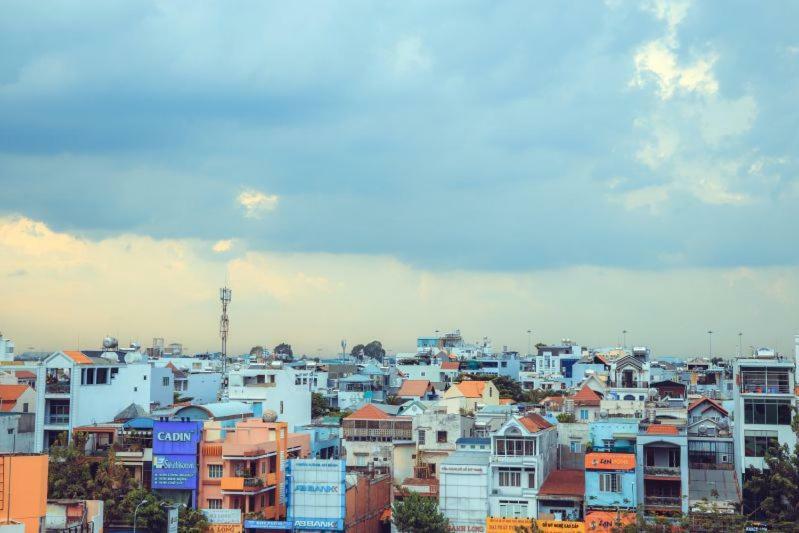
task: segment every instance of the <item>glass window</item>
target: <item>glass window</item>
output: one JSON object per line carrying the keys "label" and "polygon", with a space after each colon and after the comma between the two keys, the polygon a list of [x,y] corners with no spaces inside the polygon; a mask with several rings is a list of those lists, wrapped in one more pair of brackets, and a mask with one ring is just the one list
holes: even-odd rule
{"label": "glass window", "polygon": [[223,466],[218,464],[209,464],[208,467],[209,478],[221,478],[223,474]]}
{"label": "glass window", "polygon": [[745,457],[765,457],[767,450],[779,446],[778,437],[762,436],[745,436]]}
{"label": "glass window", "polygon": [[586,409],[581,409],[580,412],[580,419],[583,420],[588,420],[588,410]]}
{"label": "glass window", "polygon": [[521,487],[521,470],[505,469],[500,469],[499,474],[499,486],[504,487]]}
{"label": "glass window", "polygon": [[772,425],[790,425],[791,419],[791,399],[756,398],[754,399],[746,399],[744,403],[744,422],[747,424]]}
{"label": "glass window", "polygon": [[221,509],[222,507],[222,500],[220,499],[208,499],[208,508],[213,509]]}
{"label": "glass window", "polygon": [[418,430],[418,444],[423,445],[425,444],[425,440],[426,434],[425,430]]}
{"label": "glass window", "polygon": [[163,377],[162,380],[162,385],[165,386],[169,386],[169,377]]}
{"label": "glass window", "polygon": [[620,492],[620,474],[610,473],[612,474],[600,474],[599,478],[600,486],[599,490],[602,492]]}

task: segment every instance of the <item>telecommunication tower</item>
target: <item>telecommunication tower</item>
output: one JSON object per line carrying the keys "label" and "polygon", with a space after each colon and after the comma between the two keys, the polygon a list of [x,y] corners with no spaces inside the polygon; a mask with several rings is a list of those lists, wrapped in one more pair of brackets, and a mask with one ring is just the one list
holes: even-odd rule
{"label": "telecommunication tower", "polygon": [[227,342],[229,330],[229,321],[227,311],[228,306],[231,300],[232,290],[227,287],[220,288],[220,299],[222,306],[222,312],[220,320],[220,330],[223,364],[223,379],[227,378],[226,370],[227,360]]}

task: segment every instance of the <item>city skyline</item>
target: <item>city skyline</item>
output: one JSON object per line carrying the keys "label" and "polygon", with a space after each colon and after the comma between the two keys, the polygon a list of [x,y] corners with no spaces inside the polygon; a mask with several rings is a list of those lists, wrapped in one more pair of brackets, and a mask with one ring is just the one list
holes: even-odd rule
{"label": "city skyline", "polygon": [[232,286],[230,353],[286,341],[307,355],[336,353],[342,337],[352,345],[377,339],[393,351],[412,351],[415,337],[458,327],[468,339],[483,337],[525,352],[528,328],[544,343],[567,337],[592,347],[617,343],[626,328],[629,342],[650,345],[656,355],[705,355],[712,329],[714,354],[735,355],[741,331],[745,347],[768,345],[788,354],[799,326],[799,249],[794,245],[799,199],[795,89],[799,80],[799,46],[793,26],[798,6],[742,2],[719,17],[713,6],[687,1],[632,3],[611,0],[577,6],[524,4],[357,4],[315,6],[251,3],[238,10],[212,3],[194,6],[190,17],[176,5],[133,2],[84,4],[77,18],[72,6],[11,2],[0,29],[0,162],[0,331],[17,342],[18,351],[97,347],[106,333],[146,344],[161,336],[198,351],[218,349],[218,287]]}

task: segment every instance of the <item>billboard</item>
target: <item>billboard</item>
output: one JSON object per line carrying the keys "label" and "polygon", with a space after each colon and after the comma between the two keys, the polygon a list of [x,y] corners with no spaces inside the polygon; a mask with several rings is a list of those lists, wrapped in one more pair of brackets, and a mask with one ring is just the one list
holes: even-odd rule
{"label": "billboard", "polygon": [[240,509],[202,509],[203,513],[210,524],[241,524],[242,518],[242,513]]}
{"label": "billboard", "polygon": [[344,529],[346,485],[345,480],[345,464],[344,460],[295,459],[288,462],[287,477],[288,507],[288,520],[292,521],[295,530],[320,530],[335,531]]}
{"label": "billboard", "polygon": [[[486,522],[486,533],[513,533],[519,528],[531,528],[531,522],[535,519],[527,518],[511,518],[487,517]],[[539,519],[535,520],[539,531],[543,533],[585,533],[585,525],[583,522],[567,521],[543,520]]]}
{"label": "billboard", "polygon": [[201,422],[168,422],[160,421],[154,423],[153,434],[152,489],[171,489],[196,490],[198,484],[197,453],[201,430]]}

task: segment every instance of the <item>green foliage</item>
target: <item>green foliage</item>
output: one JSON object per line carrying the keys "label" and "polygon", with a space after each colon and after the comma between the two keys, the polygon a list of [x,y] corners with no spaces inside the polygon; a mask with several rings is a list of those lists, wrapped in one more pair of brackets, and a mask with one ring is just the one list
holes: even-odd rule
{"label": "green foliage", "polygon": [[358,344],[354,346],[353,346],[350,353],[351,356],[357,359],[363,359],[365,346],[362,344]]}
{"label": "green foliage", "polygon": [[193,397],[183,396],[178,391],[174,391],[173,394],[173,403],[178,404],[176,403],[188,402],[192,401]]}
{"label": "green foliage", "polygon": [[273,353],[274,356],[279,359],[289,360],[293,360],[293,353],[291,345],[284,342],[279,344],[274,348]]}
{"label": "green foliage", "polygon": [[407,401],[395,395],[391,395],[386,398],[385,403],[388,405],[400,405]]}
{"label": "green foliage", "polygon": [[264,347],[259,345],[255,346],[254,346],[250,349],[249,354],[251,356],[259,357],[263,357],[264,353]]}
{"label": "green foliage", "polygon": [[320,393],[313,392],[312,395],[312,401],[311,406],[312,414],[311,412],[312,418],[316,418],[327,415],[330,411],[327,401],[324,396]]}
{"label": "green foliage", "polygon": [[392,520],[400,533],[449,533],[449,521],[439,512],[437,499],[421,496],[415,493],[409,493],[404,499],[395,501],[393,505]]}
{"label": "green foliage", "polygon": [[556,418],[557,418],[558,422],[565,423],[572,423],[576,422],[576,418],[574,414],[575,413],[559,413]]}
{"label": "green foliage", "polygon": [[[136,488],[128,493],[122,500],[120,506],[122,513],[122,522],[133,525],[134,519],[134,513],[137,506],[136,519],[137,531],[161,532],[166,530],[167,522],[167,508],[169,504],[158,495],[141,488]],[[182,506],[179,511],[178,533],[204,533],[208,528],[208,522],[205,516],[200,510],[192,509]],[[141,502],[145,503],[139,506]]]}
{"label": "green foliage", "polygon": [[202,533],[207,530],[209,524],[205,515],[201,510],[184,507],[182,507],[179,512],[179,518],[178,533]]}
{"label": "green foliage", "polygon": [[519,382],[507,376],[497,376],[491,380],[498,390],[501,398],[510,398],[516,401],[524,401],[525,397],[524,391],[523,391]]}
{"label": "green foliage", "polygon": [[363,350],[365,358],[372,358],[382,362],[384,358],[386,353],[382,346],[382,342],[375,340],[371,342],[364,346]]}

